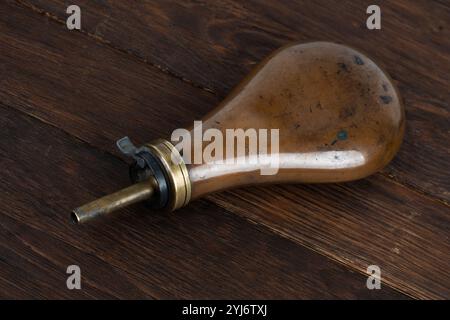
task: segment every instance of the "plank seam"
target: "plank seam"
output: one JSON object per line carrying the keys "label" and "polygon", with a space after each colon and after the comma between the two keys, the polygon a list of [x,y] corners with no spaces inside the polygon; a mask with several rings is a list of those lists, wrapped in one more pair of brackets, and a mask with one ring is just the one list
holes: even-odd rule
{"label": "plank seam", "polygon": [[[352,270],[367,277],[368,275],[364,270],[337,258],[337,256],[332,254],[328,254],[325,250],[318,249],[295,237],[291,236],[287,233],[272,227],[268,224],[247,217],[243,215],[238,212],[233,212],[233,214],[241,216],[245,220],[249,221],[249,222],[269,230],[275,234],[280,236],[306,248],[339,264],[344,266],[350,270]],[[386,278],[383,279],[383,284],[392,289],[404,295],[414,299],[422,298],[429,299],[429,296],[424,296],[418,289],[413,291],[419,295],[415,296],[410,293],[403,291],[400,287],[396,285],[391,281],[386,281]],[[207,197],[207,200],[225,209],[229,212],[229,210],[222,205],[220,200],[215,200],[212,195]],[[413,287],[408,287],[411,289],[416,289]]]}
{"label": "plank seam", "polygon": [[[157,64],[153,63],[147,59],[136,54],[129,50],[116,46],[109,41],[99,36],[83,30],[74,29],[76,31],[87,36],[97,42],[108,47],[118,51],[139,61],[154,68],[163,73],[170,76],[182,81],[188,84],[197,89],[203,90],[211,94],[217,95],[215,91],[211,88],[206,87],[194,82],[171,70],[163,67]],[[67,24],[62,20],[56,16],[50,13],[31,4],[24,2],[21,0],[15,0],[17,4],[21,6],[48,18],[49,19],[57,23],[64,25]]]}

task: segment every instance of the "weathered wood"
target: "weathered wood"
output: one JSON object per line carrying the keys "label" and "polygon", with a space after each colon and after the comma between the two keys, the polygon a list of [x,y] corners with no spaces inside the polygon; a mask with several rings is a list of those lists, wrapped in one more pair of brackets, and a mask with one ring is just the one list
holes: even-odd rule
{"label": "weathered wood", "polygon": [[[392,164],[384,170],[385,175],[419,191],[436,197],[448,203],[450,199],[450,148],[442,146],[441,141],[449,141],[450,62],[450,2],[393,0],[382,2],[382,29],[374,31],[366,29],[366,9],[369,4],[361,1],[230,1],[158,1],[129,3],[119,0],[92,3],[88,0],[77,1],[83,12],[83,31],[101,42],[136,56],[145,61],[196,86],[214,91],[221,100],[254,65],[276,48],[291,41],[325,40],[339,42],[364,50],[377,61],[385,66],[390,75],[397,81],[404,98],[407,111],[407,123],[405,141],[400,153]],[[24,4],[64,22],[67,16],[65,12],[66,2],[62,0],[19,0]]]}
{"label": "weathered wood", "polygon": [[[2,4],[0,8],[9,14],[0,14],[1,46],[0,66],[5,77],[0,78],[0,100],[9,106],[20,110],[60,128],[98,148],[115,153],[112,141],[127,133],[140,143],[167,134],[172,129],[196,119],[218,102],[219,98],[133,58],[80,33],[68,31],[64,26],[23,7]],[[234,193],[213,195],[210,199],[254,222],[264,224],[275,231],[361,272],[370,264],[377,263],[382,256],[386,269],[385,282],[415,297],[449,297],[450,280],[446,269],[449,260],[448,239],[448,207],[416,193],[381,176],[348,185],[274,187],[243,190]],[[78,179],[84,179],[83,189],[85,193],[67,207],[71,208],[95,197],[126,185],[125,166],[116,170],[123,171],[120,175],[102,162],[111,158],[79,157],[70,164],[76,168],[88,165],[97,170],[76,173]],[[208,205],[199,210],[196,203],[176,214],[183,216],[183,232],[199,236],[187,226],[191,220],[193,225],[207,216],[204,212],[218,210]],[[104,231],[112,237],[131,237],[132,233],[118,226],[119,222],[129,223],[120,217],[114,230]],[[127,260],[135,260],[133,273],[143,274],[140,263],[145,259],[128,255]],[[374,226],[365,221],[365,217],[378,218]],[[98,187],[94,181],[105,179],[109,184]],[[268,204],[266,209],[256,209],[255,202]],[[375,238],[369,240],[364,234],[365,227]],[[153,234],[168,232],[165,226]],[[167,296],[170,288],[165,293],[158,292],[157,297]],[[138,215],[133,223],[142,221],[143,215]],[[146,279],[158,283],[168,279]],[[130,210],[125,217],[135,219]],[[238,200],[239,207],[228,202]],[[46,223],[39,228],[46,231],[48,227]],[[279,205],[275,208],[269,204],[275,201]],[[100,249],[94,243],[90,250]],[[412,201],[412,205],[404,204],[405,200]],[[182,215],[193,210],[196,214]],[[302,199],[303,206],[299,206],[298,199]],[[59,214],[67,214],[65,207]],[[109,240],[107,247],[114,246]],[[255,191],[260,199],[255,200]],[[144,248],[147,243],[138,243]],[[305,203],[313,205],[311,210]],[[212,228],[205,224],[202,228]]]}
{"label": "weathered wood", "polygon": [[[105,261],[85,251],[84,252],[77,248],[66,239],[59,239],[51,234],[46,230],[41,231],[28,225],[34,223],[32,219],[26,223],[19,221],[15,215],[11,218],[3,214],[0,217],[0,252],[1,256],[0,263],[0,298],[7,299],[59,299],[120,298],[125,299],[146,297],[145,293],[128,279],[126,272],[119,270]],[[82,273],[82,290],[67,290],[66,281],[68,276],[66,272],[68,265],[80,265]],[[31,209],[35,216],[45,214],[43,206],[40,210]],[[39,201],[38,197],[28,197],[29,201]],[[3,203],[11,200],[2,198]],[[11,208],[7,204],[4,208]],[[12,209],[11,213],[18,212]],[[17,187],[15,192],[20,192]],[[21,290],[17,293],[14,289]]]}
{"label": "weathered wood", "polygon": [[398,289],[420,298],[445,298],[450,296],[450,277],[447,272],[450,259],[450,247],[448,239],[450,232],[449,209],[442,205],[437,205],[414,193],[407,191],[400,185],[387,187],[384,179],[376,176],[358,182],[330,186],[320,185],[275,187],[271,188],[251,188],[213,195],[214,200],[229,211],[240,213],[243,217],[262,223],[281,235],[288,237],[346,264],[357,268],[362,271],[370,264],[379,265],[383,271],[383,281]]}
{"label": "weathered wood", "polygon": [[[142,205],[133,208],[100,224],[77,227],[69,224],[68,213],[73,206],[127,183],[125,163],[110,155],[101,152],[46,124],[0,104],[0,126],[9,139],[0,139],[1,167],[6,168],[0,177],[0,195],[2,206],[0,218],[0,298],[384,298],[389,299],[406,297],[386,286],[381,290],[367,290],[365,276],[352,272],[341,265],[279,236],[270,233],[205,201],[200,201],[175,215],[152,212]],[[82,277],[82,290],[67,290],[66,285],[66,267],[72,264],[80,265]]]}

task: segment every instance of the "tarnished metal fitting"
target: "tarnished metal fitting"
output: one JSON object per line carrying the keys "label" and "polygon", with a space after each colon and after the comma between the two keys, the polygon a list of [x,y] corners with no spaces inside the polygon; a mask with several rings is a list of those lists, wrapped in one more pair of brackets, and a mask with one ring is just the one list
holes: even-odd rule
{"label": "tarnished metal fitting", "polygon": [[159,139],[138,148],[137,149],[127,136],[118,140],[116,144],[122,153],[134,159],[134,163],[130,167],[130,178],[134,184],[131,186],[96,200],[74,210],[71,215],[73,223],[83,223],[96,217],[110,213],[133,203],[145,200],[149,201],[152,206],[156,208],[171,211],[184,206],[188,203],[191,197],[191,184],[186,166],[181,156],[176,148],[167,140]]}
{"label": "tarnished metal fitting", "polygon": [[169,141],[163,139],[159,139],[146,145],[150,151],[162,164],[167,175],[169,190],[169,201],[165,209],[172,211],[188,204],[191,197],[191,184],[185,163],[178,151]]}

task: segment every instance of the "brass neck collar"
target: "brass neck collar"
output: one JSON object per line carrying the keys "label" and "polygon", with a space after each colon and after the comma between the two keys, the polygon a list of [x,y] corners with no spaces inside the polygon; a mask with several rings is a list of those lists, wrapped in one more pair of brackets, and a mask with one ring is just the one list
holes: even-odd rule
{"label": "brass neck collar", "polygon": [[169,196],[168,202],[165,209],[172,211],[184,206],[190,201],[191,195],[191,184],[187,168],[183,159],[178,151],[173,144],[166,140],[162,139],[159,139],[145,145],[146,148],[158,159],[164,170],[167,181],[166,182],[168,186]]}

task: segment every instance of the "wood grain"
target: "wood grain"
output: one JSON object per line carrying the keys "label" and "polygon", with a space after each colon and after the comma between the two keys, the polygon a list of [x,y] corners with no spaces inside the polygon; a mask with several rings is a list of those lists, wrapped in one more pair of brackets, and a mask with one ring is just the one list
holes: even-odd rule
{"label": "wood grain", "polygon": [[449,283],[450,278],[447,273],[450,257],[448,209],[430,202],[414,193],[406,191],[399,185],[386,186],[385,180],[377,176],[357,182],[330,186],[288,186],[268,188],[252,188],[213,195],[216,202],[229,211],[239,213],[244,217],[258,222],[269,227],[277,233],[294,240],[336,260],[364,271],[366,266],[370,264],[379,265],[383,271],[384,282],[415,297],[422,298],[444,298],[450,296]]}
{"label": "wood grain", "polygon": [[[407,111],[407,130],[404,144],[399,154],[389,167],[383,171],[385,175],[422,193],[431,195],[446,203],[450,200],[450,148],[441,146],[441,141],[448,141],[450,137],[449,91],[450,83],[450,3],[424,0],[412,1],[382,1],[382,29],[373,32],[365,27],[367,7],[373,2],[367,1],[229,1],[158,1],[130,3],[118,0],[93,3],[87,0],[77,2],[84,12],[83,32],[108,45],[133,55],[150,64],[189,83],[213,92],[221,99],[243,78],[254,65],[276,48],[291,41],[325,40],[343,43],[364,50],[379,63],[384,65],[389,74],[396,80],[405,100]],[[24,4],[64,22],[67,16],[65,12],[66,2],[62,0],[19,0]]]}
{"label": "wood grain", "polygon": [[[2,205],[0,219],[0,298],[147,298],[370,298],[401,299],[406,297],[386,286],[381,290],[366,290],[366,277],[349,270],[339,264],[281,237],[270,233],[205,201],[200,201],[174,215],[152,212],[142,205],[134,207],[111,219],[83,227],[75,227],[69,223],[68,212],[78,204],[127,184],[126,165],[123,161],[97,150],[49,125],[0,104],[0,126],[9,139],[0,139],[1,166],[6,169],[0,177],[0,194]],[[82,290],[67,290],[65,269],[72,264],[80,265],[82,277]]]}
{"label": "wood grain", "polygon": [[[77,205],[126,184],[126,177],[115,172],[126,172],[125,167],[112,169],[114,159],[113,141],[126,134],[140,142],[166,135],[171,130],[197,119],[219,101],[221,94],[212,94],[143,61],[135,56],[97,39],[78,32],[69,32],[63,24],[26,7],[11,3],[1,5],[0,26],[1,72],[8,76],[0,78],[0,99],[5,105],[21,111],[61,129],[108,153],[95,152],[96,156],[76,156],[77,150],[68,170],[82,194],[61,209],[60,214]],[[450,253],[448,245],[449,224],[448,207],[382,176],[378,175],[370,179],[346,185],[313,186],[290,186],[249,189],[215,195],[209,199],[253,222],[263,224],[279,234],[337,261],[358,272],[364,272],[367,265],[382,262],[384,282],[414,297],[423,298],[449,298],[450,281],[447,270]],[[218,212],[194,232],[190,226],[211,215],[204,213],[221,210],[207,202],[192,205],[175,215],[173,219],[183,219],[182,233],[206,233],[213,237]],[[432,113],[445,125],[445,108],[436,107],[435,103],[441,103],[440,97],[430,100],[419,93],[411,96],[421,113],[414,113],[413,120],[430,136],[428,121]],[[127,224],[154,218],[129,210],[124,217],[111,222],[116,224],[98,232],[125,239],[136,236],[136,229],[128,229]],[[141,266],[149,267],[141,251],[131,253],[122,261],[118,249],[114,254],[114,267],[128,270],[131,259],[130,275],[139,275],[139,281],[150,276]],[[57,234],[62,229],[49,218],[43,223],[29,222],[31,227]],[[93,244],[77,239],[77,246],[85,246],[103,258],[105,246],[99,247],[97,242]],[[223,291],[207,288],[203,288],[203,297],[230,292],[233,285],[239,287],[234,281]],[[171,288],[155,289],[151,297],[166,297],[176,288],[173,283]],[[169,281],[158,274],[145,282],[147,286]],[[190,284],[176,292],[177,297],[187,296],[194,285]],[[153,233],[139,231],[137,235],[165,233],[172,220]],[[231,250],[223,246],[213,253],[205,253],[199,261],[206,261],[222,250]],[[164,241],[153,246],[156,253],[147,257],[159,257]],[[27,192],[31,193],[42,185],[32,182]],[[114,246],[112,240],[101,239],[109,250]],[[166,265],[176,264],[167,260],[159,262],[162,271]],[[268,284],[260,297],[270,297]],[[149,244],[139,241],[136,246],[141,250]],[[25,215],[17,222],[34,221]],[[437,178],[430,176],[431,191]],[[62,228],[75,238],[74,230]],[[321,296],[310,291],[303,296]],[[244,233],[237,240],[246,243]],[[62,189],[57,194],[61,197],[67,196]],[[89,165],[90,171],[79,171]],[[106,183],[99,186],[98,181],[104,179]],[[414,157],[427,157],[426,152]],[[234,225],[239,229],[242,219]],[[211,287],[218,277],[208,283]],[[252,267],[253,259],[245,266]],[[280,276],[273,270],[272,277]],[[244,244],[236,242],[237,249]],[[250,287],[255,283],[247,280]],[[36,198],[31,203],[40,203]]]}

